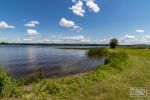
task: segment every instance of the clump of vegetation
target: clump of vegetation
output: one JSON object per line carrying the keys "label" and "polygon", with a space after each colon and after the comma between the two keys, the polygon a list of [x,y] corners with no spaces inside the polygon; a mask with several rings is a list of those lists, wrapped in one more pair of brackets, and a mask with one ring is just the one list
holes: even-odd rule
{"label": "clump of vegetation", "polygon": [[15,80],[10,77],[12,76],[9,76],[9,74],[1,68],[0,69],[0,98],[5,96],[8,97],[12,95],[16,95],[16,96],[21,94],[22,92],[20,88],[18,88]]}
{"label": "clump of vegetation", "polygon": [[106,60],[105,59],[105,64],[109,64],[111,67],[115,68],[119,68],[121,71],[123,68],[122,64],[123,66],[123,64],[127,63],[128,55],[124,52],[113,52],[113,54],[112,52]]}
{"label": "clump of vegetation", "polygon": [[48,84],[46,86],[46,90],[47,90],[49,94],[55,95],[60,92],[60,90],[59,86],[55,85],[57,84],[53,82],[49,82],[45,84]]}
{"label": "clump of vegetation", "polygon": [[110,48],[111,48],[115,49],[116,47],[116,45],[117,47],[119,43],[117,39],[115,38],[114,38],[110,40]]}
{"label": "clump of vegetation", "polygon": [[95,57],[99,58],[103,57],[108,56],[110,52],[109,51],[107,48],[91,48],[93,49],[89,49],[88,53],[87,53],[89,57]]}
{"label": "clump of vegetation", "polygon": [[123,70],[127,64],[128,62],[128,57],[127,53],[123,52],[110,52],[106,59],[105,58],[105,62],[104,63],[106,64],[98,66],[96,71],[92,72],[93,73],[88,74],[88,78],[90,78],[90,80],[97,80],[103,78],[105,78],[106,74],[111,73],[113,73],[113,71],[119,71],[119,72]]}

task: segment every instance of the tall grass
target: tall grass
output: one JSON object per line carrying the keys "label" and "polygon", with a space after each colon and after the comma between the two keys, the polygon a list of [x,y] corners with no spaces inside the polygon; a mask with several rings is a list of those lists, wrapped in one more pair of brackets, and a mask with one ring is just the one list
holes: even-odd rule
{"label": "tall grass", "polygon": [[126,53],[122,51],[123,52],[116,52],[110,53],[110,54],[105,60],[105,64],[109,64],[111,67],[122,70],[124,66],[121,65],[128,63],[127,62],[128,57],[127,53]]}
{"label": "tall grass", "polygon": [[91,57],[95,57],[99,58],[104,57],[109,55],[110,51],[106,48],[91,48],[93,49],[89,49],[89,51],[87,53],[88,56]]}
{"label": "tall grass", "polygon": [[22,91],[21,90],[19,87],[18,88],[16,82],[4,69],[3,71],[2,67],[0,67],[0,98],[3,97],[8,97],[12,95],[16,95],[16,96],[21,94]]}

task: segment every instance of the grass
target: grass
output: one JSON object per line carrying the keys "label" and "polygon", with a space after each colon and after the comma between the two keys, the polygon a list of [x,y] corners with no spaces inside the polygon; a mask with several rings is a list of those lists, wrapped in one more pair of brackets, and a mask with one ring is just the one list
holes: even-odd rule
{"label": "grass", "polygon": [[10,75],[6,73],[8,72],[6,72],[0,68],[0,98],[5,97],[11,97],[12,95],[15,96],[20,96],[21,90],[21,88],[18,88],[15,80],[11,78],[13,77],[9,76]]}
{"label": "grass", "polygon": [[146,45],[147,46],[118,46],[119,48],[130,49],[146,49],[150,47]]}
{"label": "grass", "polygon": [[[131,62],[130,66],[125,69],[120,73],[117,74],[110,77],[106,80],[100,81],[102,82],[97,82],[92,85],[88,87],[87,86],[88,90],[85,94],[86,94],[89,92],[94,93],[90,96],[101,100],[110,100],[108,99],[115,100],[149,100],[150,98],[150,91],[149,93],[150,87],[150,51],[148,50],[131,50],[127,49],[129,50],[125,50],[129,55]],[[130,87],[146,87],[148,90],[148,96],[146,97],[140,98],[132,97],[132,99],[129,95],[129,91]],[[117,50],[120,51],[121,49]]]}
{"label": "grass", "polygon": [[95,57],[99,58],[103,57],[107,57],[109,54],[110,53],[108,49],[104,48],[93,48],[89,49],[89,50],[87,54],[89,57]]}
{"label": "grass", "polygon": [[[149,100],[150,98],[149,91],[148,92],[148,96],[139,98],[134,97],[130,97],[129,92],[130,87],[145,87],[149,90],[150,90],[150,51],[147,49],[122,49],[120,48],[116,49],[110,49],[109,51],[109,55],[107,54],[108,59],[106,65],[98,66],[98,67],[95,71],[91,71],[83,74],[70,76],[64,78],[50,79],[43,79],[39,81],[34,82],[28,82],[28,84],[21,84],[16,88],[23,88],[17,91],[22,91],[18,96],[12,94],[17,94],[19,92],[13,93],[10,88],[12,96],[9,96],[9,99],[13,99],[32,100],[85,100]],[[3,99],[8,98],[8,96],[3,96]],[[97,54],[101,55],[101,52]],[[18,85],[17,81],[16,83],[13,83]]]}

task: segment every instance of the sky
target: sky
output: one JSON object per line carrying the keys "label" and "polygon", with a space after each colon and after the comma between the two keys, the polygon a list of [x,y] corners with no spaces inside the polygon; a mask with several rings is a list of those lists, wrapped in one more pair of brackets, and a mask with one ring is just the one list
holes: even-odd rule
{"label": "sky", "polygon": [[150,0],[0,0],[0,42],[6,42],[29,43],[97,43],[104,44],[109,43],[110,38],[117,38],[121,44],[150,44]]}

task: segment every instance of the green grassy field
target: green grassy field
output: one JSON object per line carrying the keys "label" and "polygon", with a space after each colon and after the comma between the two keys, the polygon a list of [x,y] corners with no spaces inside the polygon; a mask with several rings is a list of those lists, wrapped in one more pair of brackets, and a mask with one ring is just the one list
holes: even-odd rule
{"label": "green grassy field", "polygon": [[[80,92],[82,92],[84,93],[82,97],[85,98],[89,99],[102,100],[150,100],[150,63],[150,51],[145,49],[135,49],[137,50],[130,49],[126,49],[124,50],[129,56],[130,61],[130,65],[128,65],[128,67],[121,72],[111,76],[106,79],[103,80],[99,82],[95,82],[94,84],[90,86],[85,88],[85,89]],[[130,87],[146,87],[148,91],[148,96],[144,97],[130,97],[129,92]],[[117,49],[117,51],[122,51],[122,49]]]}
{"label": "green grassy field", "polygon": [[[35,82],[31,83],[30,82],[26,85],[20,84],[17,83],[19,82],[13,82],[14,84],[18,84],[10,87],[14,87],[13,91],[8,89],[5,91],[11,91],[9,96],[6,92],[2,98],[3,99],[5,100],[6,98],[12,100],[20,99],[27,100],[150,100],[150,50],[146,49],[121,49],[117,48],[119,49],[112,49],[109,51],[114,52],[121,52],[112,57],[113,60],[108,63],[110,64],[99,66],[97,70],[78,75],[70,76],[64,78],[54,79],[48,79],[36,80]],[[130,97],[129,90],[130,92],[130,87],[143,87],[147,88],[149,94],[145,97]],[[11,82],[5,82],[8,84],[6,87],[10,88],[9,87],[9,85],[12,84]],[[127,57],[124,53],[120,53],[123,51],[127,53],[129,57]],[[9,77],[6,81],[8,80],[10,81]],[[2,86],[2,83],[0,83],[0,86]]]}

